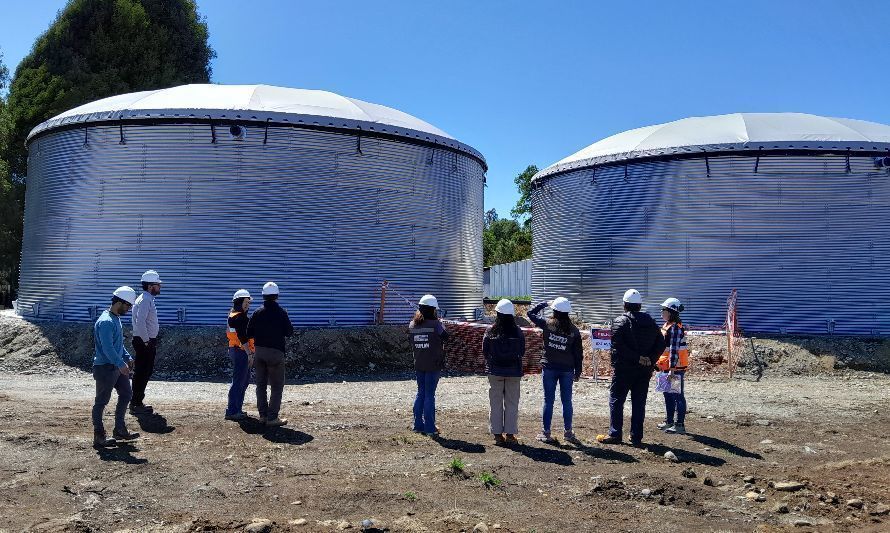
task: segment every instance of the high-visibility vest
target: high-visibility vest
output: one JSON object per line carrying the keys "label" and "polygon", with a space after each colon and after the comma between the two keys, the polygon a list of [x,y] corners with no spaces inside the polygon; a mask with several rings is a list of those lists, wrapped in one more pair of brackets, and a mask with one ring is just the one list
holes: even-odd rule
{"label": "high-visibility vest", "polygon": [[[685,329],[681,323],[675,323],[667,322],[661,329],[667,343],[666,348],[655,365],[662,371],[675,370],[685,370],[688,366],[689,353],[686,341],[685,333]],[[671,366],[671,340],[669,337],[669,330],[676,325],[678,338],[678,359],[676,365]]]}
{"label": "high-visibility vest", "polygon": [[[242,344],[238,336],[235,328],[228,326],[228,320],[227,322],[227,330],[226,334],[228,341],[228,346],[241,349]],[[245,312],[242,311],[231,311],[228,316],[229,319],[234,317],[240,314]],[[249,339],[248,344],[250,349],[254,351],[254,339]]]}

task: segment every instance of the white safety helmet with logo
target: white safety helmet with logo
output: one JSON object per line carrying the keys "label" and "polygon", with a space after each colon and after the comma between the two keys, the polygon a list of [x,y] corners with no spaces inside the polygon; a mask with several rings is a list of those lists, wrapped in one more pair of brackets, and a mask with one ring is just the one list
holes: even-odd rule
{"label": "white safety helmet with logo", "polygon": [[514,315],[515,311],[514,304],[508,299],[502,299],[497,302],[495,308],[496,312],[501,314],[510,315]]}
{"label": "white safety helmet with logo", "polygon": [[422,296],[419,301],[419,305],[432,307],[437,308],[439,307],[436,297],[430,294],[425,294],[427,295]]}
{"label": "white safety helmet with logo", "polygon": [[161,284],[162,282],[160,278],[158,273],[154,270],[149,270],[142,274],[141,278],[141,282],[144,283],[157,284]]}
{"label": "white safety helmet with logo", "polygon": [[562,312],[566,313],[570,313],[572,310],[571,302],[567,298],[563,297],[557,297],[551,302],[550,306],[553,310]]}
{"label": "white safety helmet with logo", "polygon": [[662,309],[665,309],[677,312],[678,313],[683,311],[684,307],[680,300],[676,298],[671,297],[666,299],[661,305]]}
{"label": "white safety helmet with logo", "polygon": [[113,296],[118,298],[126,302],[131,305],[135,304],[136,298],[136,293],[134,289],[128,286],[122,286],[113,291]]}
{"label": "white safety helmet with logo", "polygon": [[628,289],[623,296],[623,302],[627,303],[636,304],[642,304],[642,297],[640,293],[635,289]]}
{"label": "white safety helmet with logo", "polygon": [[280,294],[278,285],[275,283],[270,281],[265,284],[262,289],[262,296],[273,295],[278,295]]}
{"label": "white safety helmet with logo", "polygon": [[233,301],[242,298],[251,298],[249,291],[245,289],[240,289],[234,293],[233,300]]}

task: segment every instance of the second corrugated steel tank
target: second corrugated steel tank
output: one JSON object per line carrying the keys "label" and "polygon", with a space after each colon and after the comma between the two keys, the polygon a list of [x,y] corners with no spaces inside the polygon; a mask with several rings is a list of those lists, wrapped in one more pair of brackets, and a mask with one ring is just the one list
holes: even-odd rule
{"label": "second corrugated steel tank", "polygon": [[726,301],[732,289],[739,290],[738,315],[742,329],[756,332],[890,334],[890,177],[885,169],[877,169],[873,158],[887,153],[716,154],[685,157],[677,155],[654,159],[588,166],[539,179],[533,194],[533,293],[536,299],[564,296],[571,298],[585,320],[603,323],[621,313],[621,294],[633,286],[643,293],[647,309],[655,314],[666,297],[679,297],[687,306],[683,321],[695,326],[722,326],[726,315]]}

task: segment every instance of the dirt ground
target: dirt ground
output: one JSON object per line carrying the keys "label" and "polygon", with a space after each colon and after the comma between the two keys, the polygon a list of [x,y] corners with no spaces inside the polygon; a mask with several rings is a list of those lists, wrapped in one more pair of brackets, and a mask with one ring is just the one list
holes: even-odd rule
{"label": "dirt ground", "polygon": [[[522,381],[521,444],[510,448],[495,447],[487,431],[487,380],[480,376],[443,377],[437,397],[442,438],[432,439],[408,430],[414,386],[406,374],[384,374],[372,378],[298,379],[287,386],[282,414],[292,421],[286,428],[264,431],[255,419],[240,424],[222,420],[227,384],[203,381],[150,383],[147,398],[159,414],[127,420],[143,436],[134,443],[98,451],[92,448],[89,413],[94,388],[90,375],[74,368],[32,373],[0,371],[0,531],[311,531],[362,530],[364,525],[388,531],[493,531],[530,532],[605,531],[889,531],[890,505],[890,376],[845,370],[826,375],[766,376],[760,381],[690,376],[686,386],[690,409],[686,436],[665,435],[653,427],[664,415],[662,399],[651,392],[644,448],[598,445],[593,438],[607,426],[607,385],[584,380],[575,387],[575,428],[584,445],[546,445],[533,440],[540,426],[541,378],[531,375]],[[248,390],[247,410],[255,415],[252,385]],[[553,429],[561,429],[561,411],[557,406]],[[457,458],[465,465],[460,470],[448,467]],[[780,491],[783,481],[801,485]],[[663,458],[671,450],[679,462]]]}

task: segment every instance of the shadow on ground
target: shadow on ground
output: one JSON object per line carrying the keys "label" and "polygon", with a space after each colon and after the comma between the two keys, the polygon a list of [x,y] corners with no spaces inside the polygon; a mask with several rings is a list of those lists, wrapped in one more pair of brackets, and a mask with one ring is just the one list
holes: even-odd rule
{"label": "shadow on ground", "polygon": [[268,427],[258,419],[248,417],[237,422],[244,433],[259,435],[271,442],[295,445],[302,445],[312,441],[314,437],[306,433],[283,426],[279,427]]}
{"label": "shadow on ground", "polygon": [[147,459],[133,456],[131,452],[139,451],[132,443],[119,443],[115,446],[96,449],[97,456],[103,461],[120,462],[137,465],[148,463]]}

